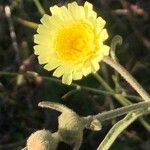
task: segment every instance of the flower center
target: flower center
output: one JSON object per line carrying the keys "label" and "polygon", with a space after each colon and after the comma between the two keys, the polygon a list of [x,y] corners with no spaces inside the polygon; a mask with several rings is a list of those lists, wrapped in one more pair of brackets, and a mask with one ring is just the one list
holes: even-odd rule
{"label": "flower center", "polygon": [[80,21],[76,21],[78,22],[71,23],[66,26],[65,26],[59,30],[55,39],[55,46],[56,52],[59,58],[65,61],[74,62],[82,61],[87,59],[91,56],[92,56],[95,51],[96,47],[96,41],[94,29],[92,29],[91,25],[86,22]]}

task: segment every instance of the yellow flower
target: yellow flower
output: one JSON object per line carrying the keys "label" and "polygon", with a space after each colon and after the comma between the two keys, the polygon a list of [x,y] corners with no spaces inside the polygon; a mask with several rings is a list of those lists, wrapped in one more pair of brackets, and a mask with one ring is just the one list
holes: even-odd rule
{"label": "yellow flower", "polygon": [[38,34],[35,35],[34,42],[39,45],[34,46],[35,54],[38,55],[38,59],[40,64],[44,64],[44,68],[49,71],[56,69],[53,74],[53,75],[57,77],[62,77],[62,82],[66,84],[71,84],[72,80],[78,80],[87,75],[93,72],[94,74],[99,68],[99,63],[103,58],[103,57],[108,55],[110,47],[109,47],[103,43],[108,37],[108,33],[104,27],[106,22],[100,17],[99,18],[94,10],[93,12],[93,6],[89,2],[85,2],[84,6],[80,6],[75,2],[69,3],[67,7],[63,6],[62,7],[54,6],[49,8],[53,16],[44,15],[41,20],[42,24],[40,24],[37,30]]}

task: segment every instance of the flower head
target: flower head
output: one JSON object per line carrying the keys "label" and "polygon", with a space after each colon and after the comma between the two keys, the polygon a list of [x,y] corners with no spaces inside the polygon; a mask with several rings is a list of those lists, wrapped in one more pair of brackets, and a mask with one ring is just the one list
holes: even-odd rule
{"label": "flower head", "polygon": [[78,80],[87,75],[93,72],[94,74],[99,68],[99,63],[103,58],[109,54],[109,47],[103,43],[108,37],[108,33],[104,27],[106,22],[102,18],[97,16],[96,12],[93,10],[93,6],[89,2],[85,2],[84,6],[80,6],[75,2],[69,3],[67,7],[63,6],[62,7],[54,6],[49,8],[52,14],[51,16],[45,14],[41,20],[42,24],[40,24],[37,30],[38,34],[35,35],[34,42],[39,45],[34,46],[35,54],[38,55],[38,59],[40,64],[44,64],[44,68],[49,71],[56,69],[53,74],[53,75],[57,77],[62,77],[62,82],[66,84],[71,84],[72,80]]}
{"label": "flower head", "polygon": [[50,131],[46,130],[42,129],[44,130],[39,130],[31,134],[27,141],[27,150],[49,150],[47,149],[55,150],[57,146],[58,142],[55,138],[54,140],[54,138]]}

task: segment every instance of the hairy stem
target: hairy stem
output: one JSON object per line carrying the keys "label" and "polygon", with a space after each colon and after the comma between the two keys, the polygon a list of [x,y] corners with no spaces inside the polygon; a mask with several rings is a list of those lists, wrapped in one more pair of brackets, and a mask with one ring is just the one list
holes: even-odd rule
{"label": "hairy stem", "polygon": [[96,149],[99,150],[108,150],[114,142],[115,140],[121,132],[125,129],[134,121],[138,118],[139,114],[140,113],[136,113],[134,116],[133,113],[129,113],[125,118],[115,124],[110,130],[104,139],[100,144],[98,148]]}
{"label": "hairy stem", "polygon": [[141,108],[142,109],[147,108],[147,110],[150,106],[150,102],[139,102],[141,103],[132,104],[128,106],[123,107],[112,110],[102,113],[98,114],[95,116],[94,117],[100,121],[100,122],[108,120],[121,116],[130,112],[131,111],[136,110]]}
{"label": "hairy stem", "polygon": [[[113,95],[112,95],[120,104],[124,106],[130,105],[133,103],[126,98],[126,97],[121,94],[115,94]],[[107,82],[98,74],[95,75],[97,76],[94,75],[97,80],[98,82],[99,80],[99,82],[105,89],[106,90],[109,92],[112,92],[113,89],[109,86]],[[144,121],[144,122],[139,118],[140,123],[145,127],[145,130],[146,128],[148,132],[150,130],[148,126],[146,125],[148,124],[143,117],[141,117]]]}
{"label": "hairy stem", "polygon": [[102,141],[97,149],[98,150],[108,150],[114,142],[118,136],[119,136],[122,131],[123,131],[132,123],[139,117],[142,115],[150,113],[149,108],[149,107],[147,108],[142,108],[136,111],[131,112],[127,114],[125,118],[116,123],[110,130],[107,134],[103,141]]}
{"label": "hairy stem", "polygon": [[143,99],[143,100],[148,101],[150,101],[150,96],[143,88],[132,76],[125,68],[118,63],[114,61],[114,60],[109,57],[105,57],[103,60],[105,63],[109,65],[117,71],[118,71],[123,78],[134,88]]}

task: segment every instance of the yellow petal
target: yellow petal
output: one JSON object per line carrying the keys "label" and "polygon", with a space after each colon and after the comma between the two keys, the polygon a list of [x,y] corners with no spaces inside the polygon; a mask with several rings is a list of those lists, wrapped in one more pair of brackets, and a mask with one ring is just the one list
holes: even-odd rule
{"label": "yellow petal", "polygon": [[43,57],[40,55],[39,54],[38,59],[39,63],[42,64],[46,64],[48,61],[49,57]]}
{"label": "yellow petal", "polygon": [[42,45],[38,45],[34,46],[34,54],[39,55],[44,55],[42,56],[47,55],[47,56],[53,54],[54,52],[51,48],[51,46],[49,45],[43,47]]}
{"label": "yellow petal", "polygon": [[110,47],[106,45],[103,45],[101,48],[103,52],[104,57],[105,56],[108,56],[109,55]]}
{"label": "yellow petal", "polygon": [[62,21],[66,21],[73,20],[73,19],[70,13],[66,7],[65,6],[59,7],[55,5],[56,6],[50,7],[50,11],[52,12],[52,15],[58,16]]}
{"label": "yellow petal", "polygon": [[74,19],[78,18],[77,17],[77,8],[78,6],[76,2],[74,2],[69,4],[68,5],[68,10]]}
{"label": "yellow petal", "polygon": [[91,67],[90,62],[88,62],[85,64],[84,65],[82,69],[82,72],[84,76],[88,75],[91,71]]}
{"label": "yellow petal", "polygon": [[72,73],[69,74],[67,73],[63,75],[62,79],[62,83],[69,85],[71,84],[72,80]]}
{"label": "yellow petal", "polygon": [[51,41],[51,36],[49,35],[42,35],[36,34],[34,37],[34,42],[37,44],[45,45],[49,45],[51,43],[50,39]]}
{"label": "yellow petal", "polygon": [[46,26],[46,27],[50,27],[52,25],[50,19],[51,16],[50,16],[46,14],[41,18],[40,22],[41,20],[42,24]]}
{"label": "yellow petal", "polygon": [[89,11],[93,10],[93,5],[90,3],[86,1],[84,4],[84,8],[85,8]]}
{"label": "yellow petal", "polygon": [[43,67],[47,70],[50,71],[60,66],[61,64],[61,62],[59,60],[55,59],[50,59],[52,60],[48,62],[50,63],[48,63]]}
{"label": "yellow petal", "polygon": [[50,34],[49,29],[46,27],[40,24],[39,26],[38,24],[37,33],[46,35],[49,34]]}
{"label": "yellow petal", "polygon": [[98,39],[100,42],[104,42],[107,38],[108,40],[108,36],[109,37],[106,29],[103,29],[100,33]]}
{"label": "yellow petal", "polygon": [[79,19],[77,20],[81,19],[85,19],[85,12],[83,7],[81,6],[77,6],[79,5],[75,2],[68,4],[68,10],[74,19]]}
{"label": "yellow petal", "polygon": [[85,19],[85,12],[83,7],[81,5],[78,9],[79,20],[80,19]]}
{"label": "yellow petal", "polygon": [[50,29],[51,29],[51,31],[55,30],[61,26],[62,24],[62,23],[59,17],[55,15],[51,16],[50,16],[46,14],[41,18],[40,22],[41,21],[43,25]]}
{"label": "yellow petal", "polygon": [[60,66],[54,71],[53,75],[57,77],[61,77],[64,73],[65,72],[64,67],[65,66],[60,65],[62,66]]}
{"label": "yellow petal", "polygon": [[[60,7],[59,7],[56,5],[52,7],[50,7],[50,10],[53,16],[53,14],[56,15],[61,16],[61,12],[62,12]],[[59,17],[62,19],[64,18]]]}
{"label": "yellow petal", "polygon": [[83,77],[81,70],[80,72],[74,71],[73,73],[73,77],[72,75],[73,80],[78,80],[82,78],[82,75]]}
{"label": "yellow petal", "polygon": [[96,33],[97,35],[101,34],[101,32],[104,27],[106,23],[106,21],[100,17],[99,16],[96,20]]}
{"label": "yellow petal", "polygon": [[60,65],[54,72],[53,75],[57,77],[61,77],[62,75],[67,73],[68,74],[72,73],[72,66],[70,65],[61,63],[61,67]]}
{"label": "yellow petal", "polygon": [[92,61],[91,65],[92,69],[93,74],[94,73],[99,70],[100,66],[98,62]]}
{"label": "yellow petal", "polygon": [[87,19],[91,18],[96,19],[97,15],[96,12],[93,11],[93,5],[91,3],[87,2],[85,2],[84,7],[85,14],[85,18],[89,18]]}

